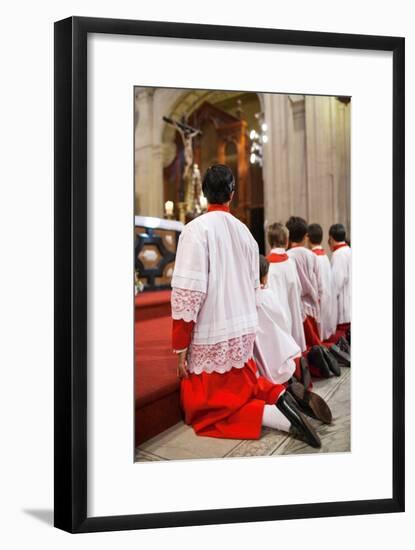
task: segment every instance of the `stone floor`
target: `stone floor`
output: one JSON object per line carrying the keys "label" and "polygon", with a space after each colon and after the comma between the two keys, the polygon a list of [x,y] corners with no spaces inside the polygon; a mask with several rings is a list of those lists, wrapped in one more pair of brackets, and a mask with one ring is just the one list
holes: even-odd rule
{"label": "stone floor", "polygon": [[315,382],[313,389],[327,401],[331,408],[333,416],[333,421],[331,425],[324,425],[317,421],[309,420],[317,429],[322,441],[322,447],[317,450],[283,432],[264,428],[260,440],[238,440],[220,439],[196,436],[190,427],[181,422],[141,445],[136,451],[136,462],[142,462],[168,460],[260,456],[287,454],[298,454],[336,452],[350,452],[350,380],[351,370],[347,368],[342,368],[341,377],[333,377]]}

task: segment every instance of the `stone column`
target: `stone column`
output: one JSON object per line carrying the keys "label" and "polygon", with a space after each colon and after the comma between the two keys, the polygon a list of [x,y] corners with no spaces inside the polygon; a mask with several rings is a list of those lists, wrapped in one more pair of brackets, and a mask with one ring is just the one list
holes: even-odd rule
{"label": "stone column", "polygon": [[334,213],[333,222],[344,223],[348,235],[350,235],[350,194],[351,190],[350,181],[350,103],[345,103],[336,99],[332,101],[332,115],[334,122],[332,127],[333,133],[333,142],[335,146],[334,171]]}
{"label": "stone column", "polygon": [[264,186],[264,217],[267,224],[277,221],[284,223],[286,221],[284,217],[291,208],[291,197],[289,179],[288,148],[288,138],[286,108],[287,96],[278,94],[263,94],[264,119],[268,126],[268,141],[264,146],[263,152],[264,156],[263,172]]}
{"label": "stone column", "polygon": [[268,223],[278,221],[285,223],[291,215],[307,216],[307,200],[305,138],[305,97],[300,95],[292,96],[280,94],[263,94],[263,100],[265,121],[268,126],[268,142],[264,147],[264,164],[263,168],[265,207],[265,218]]}
{"label": "stone column", "polygon": [[335,98],[320,96],[306,96],[306,131],[308,210],[308,219],[310,223],[316,222],[322,224],[325,242],[326,241],[329,227],[335,221],[335,180],[334,176],[335,146],[333,139],[333,130],[335,122],[332,115],[332,102]]}
{"label": "stone column", "polygon": [[265,120],[268,125],[268,142],[264,147],[264,164],[263,168],[265,207],[265,218],[268,223],[280,221],[284,224],[290,215],[303,216],[307,221],[320,223],[324,231],[324,244],[326,244],[330,224],[341,222],[350,230],[350,106],[341,102],[336,97],[269,94],[263,94],[262,98]]}
{"label": "stone column", "polygon": [[350,129],[349,106],[341,102],[335,97],[307,96],[306,101],[306,128],[307,150],[307,181],[309,200],[309,213],[308,218],[310,222],[319,222],[323,227],[325,244],[328,237],[328,229],[332,223],[344,223],[348,232],[350,228]]}
{"label": "stone column", "polygon": [[163,187],[162,164],[162,152],[160,140],[157,140],[158,132],[154,132],[154,94],[155,90],[152,88],[137,88],[135,95],[135,213],[140,215],[162,217],[163,215]]}
{"label": "stone column", "polygon": [[307,219],[308,213],[307,163],[306,150],[305,115],[305,96],[301,95],[289,95],[287,103],[288,154],[289,170],[290,192],[291,199],[290,204],[291,208],[290,212],[286,212],[284,222],[292,215],[300,216]]}

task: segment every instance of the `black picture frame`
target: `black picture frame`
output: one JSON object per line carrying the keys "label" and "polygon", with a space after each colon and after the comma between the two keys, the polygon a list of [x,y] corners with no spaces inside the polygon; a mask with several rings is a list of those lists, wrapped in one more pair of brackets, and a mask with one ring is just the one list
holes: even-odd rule
{"label": "black picture frame", "polygon": [[[55,182],[55,372],[54,393],[55,419],[54,526],[72,533],[198,525],[397,512],[404,512],[404,457],[405,451],[404,428],[404,202],[404,98],[404,38],[398,37],[360,35],[176,23],[75,17],[71,17],[55,23],[54,54],[55,85],[54,125],[55,139],[54,174]],[[393,497],[385,499],[175,512],[102,517],[87,517],[87,122],[87,33],[98,33],[290,45],[389,51],[393,53],[393,389]]]}

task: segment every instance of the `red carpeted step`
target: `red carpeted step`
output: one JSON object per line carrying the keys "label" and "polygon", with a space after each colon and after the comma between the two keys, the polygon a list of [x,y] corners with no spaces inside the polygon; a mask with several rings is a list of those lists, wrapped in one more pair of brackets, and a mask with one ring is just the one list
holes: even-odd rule
{"label": "red carpeted step", "polygon": [[181,418],[179,395],[179,382],[177,376],[177,357],[172,353],[171,342],[170,290],[140,294],[136,300],[135,345],[135,436],[137,445],[151,438],[178,422]]}
{"label": "red carpeted step", "polygon": [[145,292],[139,293],[135,298],[135,310],[136,320],[155,319],[153,318],[169,315],[171,314],[171,308],[170,304],[171,290],[164,290],[166,291]]}

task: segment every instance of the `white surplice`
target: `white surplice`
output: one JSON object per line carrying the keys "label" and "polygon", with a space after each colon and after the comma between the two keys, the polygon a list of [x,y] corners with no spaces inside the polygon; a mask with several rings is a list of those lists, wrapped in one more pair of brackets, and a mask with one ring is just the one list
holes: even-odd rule
{"label": "white surplice", "polygon": [[[335,294],[335,299],[337,307],[337,324],[347,323],[351,323],[351,256],[352,254],[350,246],[342,246],[333,252],[331,260],[333,282],[333,286]],[[338,243],[342,245],[347,243]]]}
{"label": "white surplice", "polygon": [[[281,315],[281,320],[280,327],[286,332],[291,335],[302,351],[306,351],[306,346],[303,323],[305,317],[301,303],[301,287],[294,261],[290,258],[281,262],[274,263],[270,261],[268,277],[268,286],[275,295],[280,305]],[[287,254],[285,249],[276,248],[271,250],[269,257],[274,254],[281,255]]]}
{"label": "white surplice", "polygon": [[228,212],[218,210],[209,212],[198,217],[186,225],[180,235],[172,281],[172,319],[182,319],[187,322],[195,321],[192,337],[187,356],[187,364],[189,372],[198,374],[202,372],[226,372],[233,368],[241,368],[252,357],[254,340],[257,327],[256,293],[259,288],[259,258],[258,245],[245,225]]}
{"label": "white surplice", "polygon": [[305,314],[314,318],[319,324],[320,320],[320,306],[319,304],[322,292],[322,287],[320,275],[320,271],[318,267],[317,258],[310,250],[302,246],[297,246],[288,250],[287,253],[291,259],[295,262],[296,267],[301,286],[301,293],[302,309]]}
{"label": "white surplice", "polygon": [[323,251],[322,246],[314,246],[312,250],[316,257],[319,270],[320,270],[321,289],[320,308],[320,321],[318,325],[321,339],[326,340],[335,333],[337,322],[337,308],[333,286],[333,281],[330,260],[326,254],[317,253],[313,251]]}
{"label": "white surplice", "polygon": [[280,327],[284,321],[285,314],[274,292],[269,288],[264,288],[259,291],[258,310],[258,327],[254,345],[254,357],[260,374],[274,383],[282,384],[289,380],[293,375],[295,368],[294,358],[300,356],[301,350],[291,335]]}

